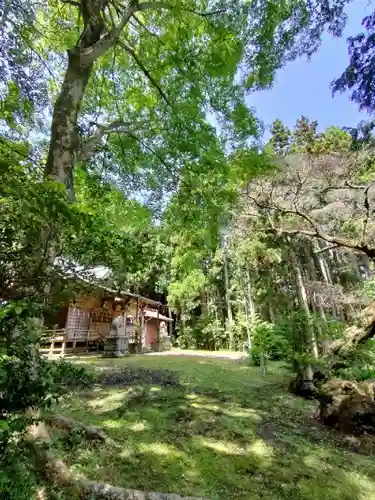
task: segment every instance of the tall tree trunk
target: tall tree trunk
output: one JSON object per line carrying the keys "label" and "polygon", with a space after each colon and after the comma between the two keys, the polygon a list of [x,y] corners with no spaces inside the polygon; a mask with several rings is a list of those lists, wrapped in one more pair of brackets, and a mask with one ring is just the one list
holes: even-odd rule
{"label": "tall tree trunk", "polygon": [[247,347],[249,351],[252,347],[252,339],[250,321],[250,317],[248,309],[248,305],[246,301],[246,299],[244,299],[243,303],[243,307],[246,325],[247,337]]}
{"label": "tall tree trunk", "polygon": [[[54,106],[51,129],[51,135],[48,155],[45,172],[46,175],[61,183],[66,184],[71,198],[73,193],[72,175],[76,157],[80,149],[80,136],[78,132],[78,116],[95,60],[100,56],[99,52],[95,53],[93,47],[101,39],[105,26],[101,13],[102,2],[87,0],[82,2],[80,8],[84,25],[83,31],[75,47],[68,51],[68,65],[60,92]],[[89,53],[87,49],[91,49],[91,56]]]}
{"label": "tall tree trunk", "polygon": [[[332,340],[329,336],[328,337],[326,332],[322,338],[321,342],[323,355],[327,355],[329,353]],[[323,324],[327,332],[328,329],[328,325],[323,304],[323,300],[322,297],[318,297],[320,314]]]}
{"label": "tall tree trunk", "polygon": [[249,312],[250,314],[251,320],[254,320],[256,313],[256,309],[254,300],[253,296],[251,280],[250,271],[249,265],[246,266],[247,284],[247,292],[249,308]]}
{"label": "tall tree trunk", "polygon": [[350,259],[352,267],[355,273],[357,278],[361,281],[362,280],[362,276],[360,272],[357,255],[353,252],[350,252]]}
{"label": "tall tree trunk", "polygon": [[76,158],[80,151],[80,135],[78,131],[78,118],[85,92],[95,61],[114,45],[137,6],[131,6],[125,10],[123,17],[118,26],[104,36],[105,24],[103,17],[103,2],[96,0],[86,0],[78,3],[81,17],[83,21],[83,29],[75,46],[68,50],[68,65],[60,92],[54,106],[52,121],[50,142],[45,174],[66,185],[71,198],[73,191],[73,171]]}
{"label": "tall tree trunk", "polygon": [[[330,251],[330,255],[332,255],[332,259],[334,267],[339,273],[340,275],[343,265],[344,267],[347,263],[344,259],[342,255],[335,249]],[[345,322],[345,313],[343,304],[337,301],[336,300],[334,295],[336,312],[336,316],[339,317],[342,322]]]}
{"label": "tall tree trunk", "polygon": [[[179,332],[179,336],[180,336],[184,337],[185,329],[185,321],[184,308],[181,304],[180,309],[180,314],[179,321],[180,325]],[[188,345],[190,346],[185,346],[189,348],[192,346]]]}
{"label": "tall tree trunk", "polygon": [[305,314],[307,319],[307,336],[306,340],[310,346],[312,356],[317,359],[319,357],[316,339],[312,321],[311,315],[306,288],[304,283],[303,278],[301,267],[297,257],[293,251],[292,256],[296,280],[297,290],[299,301],[301,308]]}
{"label": "tall tree trunk", "polygon": [[[306,341],[308,345],[311,356],[316,359],[318,358],[318,350],[313,326],[311,318],[310,308],[309,307],[305,285],[303,279],[302,271],[297,257],[292,250],[291,256],[295,274],[297,291],[300,306],[305,314],[307,320],[306,337]],[[314,386],[313,377],[314,373],[311,365],[306,365],[303,370],[302,379],[298,381],[299,386],[296,392],[303,393],[314,393],[315,388]]]}
{"label": "tall tree trunk", "polygon": [[[247,323],[248,345],[249,349],[251,349],[252,343],[252,334],[251,327],[254,323],[256,315],[256,309],[254,300],[253,295],[249,265],[247,263],[246,268],[247,294]],[[245,301],[246,304],[246,298]]]}
{"label": "tall tree trunk", "polygon": [[[322,294],[318,293],[315,295],[316,299],[316,307],[319,313],[322,323],[324,332],[327,332],[327,326],[328,328],[327,320],[323,304],[323,300],[321,295]],[[319,282],[318,276],[315,264],[314,254],[310,250],[309,263],[309,268],[311,279],[315,282]],[[331,339],[327,338],[325,333],[323,333],[321,328],[319,328],[319,333],[320,333],[322,349],[324,355],[328,352],[331,341]]]}
{"label": "tall tree trunk", "polygon": [[223,236],[222,240],[223,262],[224,273],[225,287],[225,296],[226,300],[227,312],[229,336],[229,349],[232,350],[234,346],[233,345],[233,316],[231,303],[230,284],[229,279],[228,258],[225,238]]}
{"label": "tall tree trunk", "polygon": [[[60,92],[53,109],[51,132],[48,155],[44,174],[67,187],[68,201],[74,201],[73,173],[76,157],[80,150],[80,135],[78,131],[78,116],[95,59],[91,59],[84,54],[84,50],[92,46],[99,41],[105,26],[101,15],[101,3],[93,0],[85,0],[80,7],[84,25],[84,29],[75,47],[68,51],[68,65]],[[57,254],[59,228],[49,226],[46,231],[48,239],[48,249],[49,265],[52,271]],[[51,286],[49,282],[45,289],[45,296],[49,295]]]}
{"label": "tall tree trunk", "polygon": [[45,172],[46,175],[63,184],[67,187],[70,199],[73,197],[73,182],[72,178],[76,155],[80,148],[77,122],[86,87],[93,67],[93,63],[83,64],[82,59],[79,54],[72,52],[68,54],[68,67],[60,93],[54,107],[51,130],[51,136],[49,150]]}
{"label": "tall tree trunk", "polygon": [[[317,240],[314,244],[314,251],[316,252],[318,259],[320,269],[325,282],[329,285],[332,285],[333,283],[332,275],[330,269],[328,261],[325,257],[323,253],[320,253],[321,247],[321,246]],[[337,315],[337,309],[333,299],[332,304],[332,316],[335,318]]]}
{"label": "tall tree trunk", "polygon": [[275,312],[273,306],[271,302],[269,302],[268,307],[268,311],[270,320],[272,324],[274,324],[276,323],[276,319]]}
{"label": "tall tree trunk", "polygon": [[332,284],[332,279],[329,267],[323,253],[320,253],[321,247],[319,243],[315,241],[314,245],[314,249],[317,254],[318,258],[319,265],[325,282],[328,284]]}
{"label": "tall tree trunk", "polygon": [[83,0],[79,2],[64,2],[72,3],[78,7],[80,12],[80,17],[83,21],[83,29],[75,46],[68,50],[68,66],[60,93],[54,106],[52,121],[50,144],[45,174],[66,185],[72,195],[72,177],[75,160],[81,151],[80,136],[78,132],[78,118],[85,92],[95,61],[101,57],[112,47],[116,44],[122,32],[135,12],[160,7],[159,3],[144,2],[140,5],[137,1],[125,2],[127,6],[123,6],[121,17],[116,25],[110,31],[106,30],[103,12],[107,3],[102,0]]}

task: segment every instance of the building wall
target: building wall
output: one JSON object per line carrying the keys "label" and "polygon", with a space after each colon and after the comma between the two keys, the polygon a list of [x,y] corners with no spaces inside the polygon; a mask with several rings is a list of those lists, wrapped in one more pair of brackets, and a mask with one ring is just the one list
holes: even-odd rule
{"label": "building wall", "polygon": [[103,299],[101,297],[93,296],[85,294],[79,294],[76,298],[74,304],[75,307],[87,309],[98,308],[100,308],[102,304]]}
{"label": "building wall", "polygon": [[71,306],[69,307],[65,327],[68,332],[68,337],[72,336],[76,333],[86,331],[89,329],[90,320],[89,311],[88,309],[80,307]]}
{"label": "building wall", "polygon": [[146,328],[146,345],[149,346],[157,341],[157,327],[158,323],[156,319],[151,319],[145,322]]}
{"label": "building wall", "polygon": [[137,316],[137,302],[135,299],[131,299],[129,303],[127,304],[126,309],[127,314],[133,316],[135,319]]}
{"label": "building wall", "polygon": [[[80,308],[89,309],[101,308],[104,300],[107,303],[108,311],[113,312],[114,317],[122,312],[116,312],[116,305],[118,302],[112,297],[103,297],[93,296],[86,294],[78,294],[73,305]],[[132,297],[126,305],[126,310],[127,314],[133,316],[135,319],[137,316],[137,300]],[[138,305],[142,305],[141,301]]]}

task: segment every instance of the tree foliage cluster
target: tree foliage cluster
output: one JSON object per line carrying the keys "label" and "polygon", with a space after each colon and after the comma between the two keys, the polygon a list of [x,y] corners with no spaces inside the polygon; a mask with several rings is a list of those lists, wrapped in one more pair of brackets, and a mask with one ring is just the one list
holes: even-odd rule
{"label": "tree foliage cluster", "polygon": [[333,341],[341,336],[346,325],[360,322],[361,311],[368,303],[373,277],[372,224],[375,196],[373,180],[373,148],[367,144],[353,150],[353,139],[347,131],[332,127],[323,133],[317,133],[317,123],[301,117],[292,133],[279,121],[273,124],[271,137],[262,156],[243,151],[232,156],[231,167],[238,173],[239,164],[249,180],[242,187],[240,199],[232,210],[226,226],[219,228],[223,235],[205,259],[195,263],[194,271],[190,262],[189,271],[184,279],[170,285],[169,299],[181,312],[181,328],[178,339],[180,345],[199,348],[251,348],[258,363],[260,352],[274,359],[286,358],[290,360],[295,371],[326,355]]}

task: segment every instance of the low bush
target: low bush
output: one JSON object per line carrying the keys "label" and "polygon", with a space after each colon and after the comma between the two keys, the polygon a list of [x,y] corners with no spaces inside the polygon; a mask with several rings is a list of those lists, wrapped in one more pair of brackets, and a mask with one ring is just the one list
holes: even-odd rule
{"label": "low bush", "polygon": [[262,321],[257,318],[251,325],[252,337],[252,346],[249,352],[249,359],[251,363],[257,366],[260,366],[261,355],[263,355],[265,359],[275,360],[279,360],[284,358],[286,354],[286,341],[273,324],[268,322]]}
{"label": "low bush", "polygon": [[375,379],[375,339],[371,339],[359,346],[353,351],[338,361],[337,366],[334,370],[334,375],[339,378],[347,380],[362,381],[373,379]]}
{"label": "low bush", "polygon": [[62,395],[77,387],[86,386],[92,381],[92,376],[84,368],[65,361],[50,362],[40,356],[38,349],[38,340],[43,333],[40,322],[35,315],[35,308],[30,308],[28,304],[11,302],[0,309],[0,335],[1,341],[0,362],[0,500],[30,500],[35,494],[37,483],[37,447],[27,439],[29,426],[38,420],[38,411],[47,408]]}

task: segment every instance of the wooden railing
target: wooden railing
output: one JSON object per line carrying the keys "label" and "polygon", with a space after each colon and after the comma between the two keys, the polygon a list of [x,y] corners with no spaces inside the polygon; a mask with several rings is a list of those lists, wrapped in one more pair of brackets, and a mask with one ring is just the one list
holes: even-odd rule
{"label": "wooden railing", "polygon": [[44,343],[50,343],[49,347],[48,352],[51,356],[54,352],[56,343],[61,343],[61,348],[60,355],[64,356],[66,349],[68,343],[72,343],[72,351],[75,352],[78,343],[86,343],[86,349],[88,352],[89,344],[90,342],[94,342],[105,343],[106,336],[100,333],[95,330],[76,330],[56,329],[54,330],[49,330],[46,332],[47,336]]}

